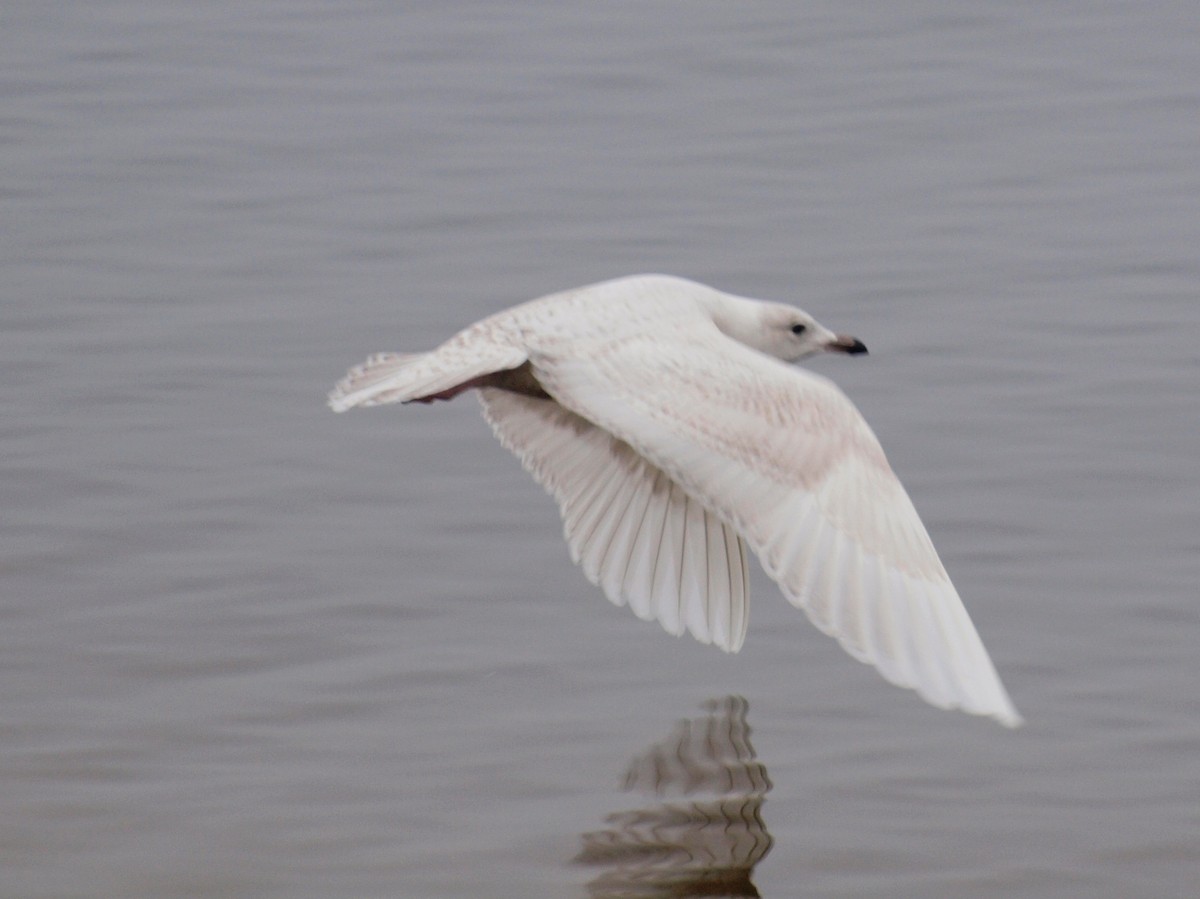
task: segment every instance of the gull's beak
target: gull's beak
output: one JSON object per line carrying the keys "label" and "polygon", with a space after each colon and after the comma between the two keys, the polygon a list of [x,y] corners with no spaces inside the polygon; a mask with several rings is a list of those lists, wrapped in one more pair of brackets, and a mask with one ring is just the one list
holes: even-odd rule
{"label": "gull's beak", "polygon": [[833,339],[825,344],[826,351],[844,353],[850,355],[867,354],[867,348],[862,342],[855,338],[848,335],[835,335]]}

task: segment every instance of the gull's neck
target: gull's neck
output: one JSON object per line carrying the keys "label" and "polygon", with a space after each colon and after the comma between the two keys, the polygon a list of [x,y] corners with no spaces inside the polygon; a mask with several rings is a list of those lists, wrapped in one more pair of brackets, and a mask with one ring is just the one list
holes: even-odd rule
{"label": "gull's neck", "polygon": [[717,328],[732,339],[751,347],[758,349],[762,338],[762,305],[760,301],[728,294],[713,290],[701,299]]}

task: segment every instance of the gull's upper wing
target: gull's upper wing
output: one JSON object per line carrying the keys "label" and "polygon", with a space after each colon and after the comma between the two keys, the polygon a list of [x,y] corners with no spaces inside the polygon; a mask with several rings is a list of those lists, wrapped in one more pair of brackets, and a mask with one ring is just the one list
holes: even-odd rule
{"label": "gull's upper wing", "polygon": [[745,548],[733,529],[624,443],[549,399],[540,399],[491,388],[479,390],[485,413],[501,443],[517,455],[533,477],[554,496],[560,506],[571,557],[616,605],[628,605],[643,620],[658,620],[668,632],[679,635],[686,629],[702,643],[714,643],[726,651],[737,651],[744,639],[747,621],[748,583]]}
{"label": "gull's upper wing", "polygon": [[529,348],[534,374],[550,394],[562,404],[629,445],[742,535],[788,598],[855,657],[875,666],[890,682],[914,689],[933,705],[991,716],[1011,727],[1021,722],[910,500],[888,464],[876,438],[852,403],[829,380],[774,360],[724,336],[707,318],[688,316],[650,332],[575,339],[568,348],[553,342]]}

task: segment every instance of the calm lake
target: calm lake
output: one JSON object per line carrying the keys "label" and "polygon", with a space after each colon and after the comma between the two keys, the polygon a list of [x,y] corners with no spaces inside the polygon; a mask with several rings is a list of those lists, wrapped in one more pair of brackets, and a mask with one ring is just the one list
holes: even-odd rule
{"label": "calm lake", "polygon": [[[109,2],[11,3],[0,17],[0,408],[0,896],[24,899],[224,897],[902,896],[1193,897],[1200,877],[1200,17],[1190,3],[643,3]],[[427,349],[487,313],[552,291],[643,270],[680,274],[738,294],[790,301],[869,345],[871,356],[814,360],[857,404],[890,454],[1027,725],[1019,730],[933,708],[854,661],[788,604],[755,564],[749,636],[737,656],[670,636],[607,602],[570,562],[555,505],[492,438],[474,400],[331,414],[325,391],[370,351]]]}

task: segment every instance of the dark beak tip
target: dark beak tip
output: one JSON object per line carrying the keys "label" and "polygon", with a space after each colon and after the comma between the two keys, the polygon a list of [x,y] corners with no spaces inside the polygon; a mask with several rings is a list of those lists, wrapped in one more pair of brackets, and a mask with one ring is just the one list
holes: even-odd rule
{"label": "dark beak tip", "polygon": [[868,350],[865,344],[856,338],[845,336],[839,336],[837,340],[830,344],[829,348],[835,351],[851,355],[868,354]]}

